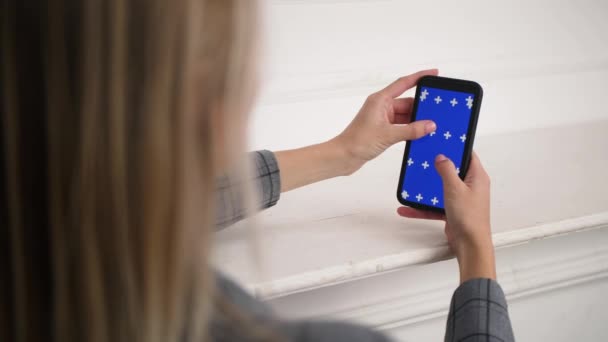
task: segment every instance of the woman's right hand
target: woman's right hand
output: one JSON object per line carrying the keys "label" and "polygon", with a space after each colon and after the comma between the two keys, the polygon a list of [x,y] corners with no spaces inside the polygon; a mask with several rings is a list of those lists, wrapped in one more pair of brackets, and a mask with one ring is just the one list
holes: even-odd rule
{"label": "woman's right hand", "polygon": [[446,215],[405,207],[398,208],[399,215],[411,218],[446,220],[445,232],[448,242],[458,260],[460,271],[461,283],[474,278],[496,278],[494,251],[492,240],[490,224],[490,179],[483,167],[477,155],[473,153],[468,172],[463,182],[460,178],[452,161],[442,155],[436,157],[435,166],[443,181],[445,207]]}

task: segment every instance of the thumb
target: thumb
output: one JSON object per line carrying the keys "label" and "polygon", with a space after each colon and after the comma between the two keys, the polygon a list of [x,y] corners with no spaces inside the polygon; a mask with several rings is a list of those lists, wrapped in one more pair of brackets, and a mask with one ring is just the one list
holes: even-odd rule
{"label": "thumb", "polygon": [[404,124],[394,124],[390,126],[389,133],[390,139],[393,144],[401,141],[408,140],[413,140],[418,139],[436,130],[436,125],[433,121],[427,120],[422,120]]}
{"label": "thumb", "polygon": [[437,170],[443,181],[444,189],[446,189],[462,185],[462,181],[459,177],[454,164],[452,161],[442,154],[439,154],[435,160],[435,166]]}

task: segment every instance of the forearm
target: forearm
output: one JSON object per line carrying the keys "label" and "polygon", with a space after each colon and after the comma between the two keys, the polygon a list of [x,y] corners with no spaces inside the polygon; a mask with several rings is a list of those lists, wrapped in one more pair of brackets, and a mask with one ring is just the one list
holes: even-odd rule
{"label": "forearm", "polygon": [[281,151],[275,153],[276,158],[279,166],[281,177],[281,192],[285,192],[296,188],[327,179],[339,176],[348,175],[357,170],[361,165],[353,161],[344,145],[337,139],[333,139],[326,142],[297,149]]}

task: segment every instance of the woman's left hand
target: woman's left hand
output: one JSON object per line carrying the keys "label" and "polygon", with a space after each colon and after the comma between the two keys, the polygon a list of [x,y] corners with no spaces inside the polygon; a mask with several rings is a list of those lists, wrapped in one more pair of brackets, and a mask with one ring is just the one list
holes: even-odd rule
{"label": "woman's left hand", "polygon": [[378,156],[389,147],[402,141],[418,139],[436,130],[436,124],[429,120],[423,120],[410,123],[414,98],[397,98],[407,90],[415,86],[420,78],[424,76],[438,74],[437,68],[418,72],[400,78],[380,91],[369,96],[360,111],[346,129],[334,139],[334,143],[341,145],[349,159],[348,164],[352,166],[352,172],[358,169],[366,162]]}

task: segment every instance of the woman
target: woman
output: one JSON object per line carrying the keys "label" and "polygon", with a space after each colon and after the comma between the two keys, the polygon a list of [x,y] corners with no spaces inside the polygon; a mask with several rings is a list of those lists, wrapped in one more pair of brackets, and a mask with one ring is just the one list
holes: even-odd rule
{"label": "woman", "polygon": [[[0,106],[2,113],[0,168],[0,341],[197,341],[204,340],[385,341],[380,333],[347,324],[324,322],[284,322],[230,281],[213,272],[208,265],[213,230],[243,217],[247,206],[231,196],[234,191],[245,194],[242,166],[247,117],[256,88],[255,62],[256,2],[245,0],[132,0],[2,1],[0,9]],[[455,291],[445,340],[513,340],[504,296],[496,281],[489,215],[489,179],[475,155],[465,182],[460,181],[451,162],[439,155],[435,165],[444,179],[447,218],[399,207],[400,216],[447,220],[446,234],[459,263],[462,285]],[[435,69],[404,77],[370,97],[347,129],[329,142],[293,151],[255,153],[257,180],[264,196],[256,206],[270,206],[276,202],[280,192],[339,175],[348,175],[398,141],[418,138],[436,129],[432,122],[409,122],[412,99],[395,99],[424,75],[437,74]]]}

